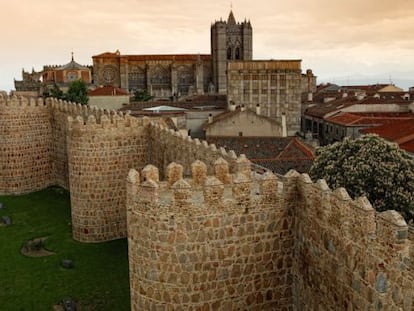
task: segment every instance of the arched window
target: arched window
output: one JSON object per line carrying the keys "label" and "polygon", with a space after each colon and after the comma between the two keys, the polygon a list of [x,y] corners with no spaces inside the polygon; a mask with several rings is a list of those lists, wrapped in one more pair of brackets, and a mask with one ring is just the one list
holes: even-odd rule
{"label": "arched window", "polygon": [[194,76],[194,72],[192,68],[188,66],[179,66],[177,70],[177,81],[178,91],[182,94],[188,94],[190,86],[194,84],[195,80]]}
{"label": "arched window", "polygon": [[137,66],[133,66],[128,74],[128,81],[129,89],[134,91],[139,89],[141,90],[145,89],[145,73],[143,69]]}
{"label": "arched window", "polygon": [[238,60],[240,59],[240,49],[238,46],[235,51],[235,59]]}
{"label": "arched window", "polygon": [[167,86],[169,85],[171,80],[170,73],[166,68],[159,66],[157,66],[152,70],[150,79],[151,83],[154,87],[159,86]]}
{"label": "arched window", "polygon": [[232,50],[230,46],[227,50],[227,59],[230,60],[232,59]]}

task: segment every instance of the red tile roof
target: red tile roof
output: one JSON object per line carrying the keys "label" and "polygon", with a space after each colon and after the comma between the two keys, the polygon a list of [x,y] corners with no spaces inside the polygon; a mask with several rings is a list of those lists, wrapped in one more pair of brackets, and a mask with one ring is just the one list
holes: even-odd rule
{"label": "red tile roof", "polygon": [[390,85],[391,84],[374,84],[372,85],[355,85],[345,86],[341,86],[341,89],[354,90],[362,90],[367,92],[368,93],[375,93],[384,88]]}
{"label": "red tile roof", "polygon": [[349,107],[355,105],[375,105],[394,104],[403,106],[404,105],[410,105],[411,101],[404,100],[400,98],[394,99],[385,99],[373,97],[372,96],[363,98],[364,99],[359,100],[354,96],[349,96],[347,97],[321,104],[316,104],[315,106],[309,107],[305,113],[307,115],[322,118],[331,113],[340,112],[344,108]]}
{"label": "red tile roof", "polygon": [[277,157],[277,159],[291,160],[304,159],[309,159],[313,160],[315,157],[313,151],[298,139],[295,136]]}
{"label": "red tile roof", "polygon": [[253,163],[267,168],[279,174],[285,174],[291,169],[295,169],[300,172],[308,172],[314,159],[314,156],[310,148],[305,146],[298,138],[292,137],[233,137],[211,136],[207,138],[208,143],[213,143],[218,147],[223,147],[229,150],[234,150],[238,154],[245,154]]}
{"label": "red tile roof", "polygon": [[385,124],[377,127],[361,130],[362,133],[372,133],[377,134],[382,137],[390,141],[397,143],[401,148],[413,153],[414,153],[414,119],[409,119],[411,120],[397,121],[389,124]]}
{"label": "red tile roof", "polygon": [[414,154],[414,139],[412,140],[407,142],[399,145],[401,149],[406,150],[406,151]]}
{"label": "red tile roof", "polygon": [[118,96],[123,95],[121,96],[129,95],[129,93],[122,89],[111,86],[104,86],[88,92],[88,96]]}
{"label": "red tile roof", "polygon": [[379,125],[392,123],[396,121],[401,121],[410,119],[414,119],[414,113],[352,113],[347,113],[345,112],[325,119],[329,122],[341,125],[349,126],[372,125]]}

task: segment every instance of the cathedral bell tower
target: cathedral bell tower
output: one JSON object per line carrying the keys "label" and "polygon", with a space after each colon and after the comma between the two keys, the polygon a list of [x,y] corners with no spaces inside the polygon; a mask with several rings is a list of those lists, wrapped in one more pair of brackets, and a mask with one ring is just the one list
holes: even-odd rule
{"label": "cathedral bell tower", "polygon": [[228,61],[235,60],[252,60],[252,27],[250,21],[245,21],[240,23],[236,21],[232,11],[231,10],[227,21],[216,21],[211,27],[211,46],[213,81],[217,93],[225,94],[227,90],[226,71]]}

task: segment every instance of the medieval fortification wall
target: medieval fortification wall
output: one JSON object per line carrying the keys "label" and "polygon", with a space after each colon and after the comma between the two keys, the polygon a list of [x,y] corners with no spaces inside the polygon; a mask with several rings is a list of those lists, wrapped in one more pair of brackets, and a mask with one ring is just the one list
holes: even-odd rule
{"label": "medieval fortification wall", "polygon": [[49,110],[42,100],[37,101],[33,99],[19,98],[15,97],[7,98],[0,96],[0,193],[7,194],[20,194],[42,189],[52,184],[52,169],[51,165],[52,151],[52,136],[51,125],[49,121]]}
{"label": "medieval fortification wall", "polygon": [[205,163],[199,161],[192,163],[192,180],[184,180],[181,165],[173,163],[167,167],[167,182],[159,182],[149,177],[158,175],[156,168],[146,169],[140,174],[133,169],[128,175],[128,228],[132,310],[286,310],[293,305],[292,285],[293,249],[293,215],[275,175],[269,173],[265,175],[260,185],[253,183],[250,174],[250,162],[240,156],[236,161],[235,174],[230,176],[221,169],[228,164],[220,158],[214,167],[215,175],[208,177]]}
{"label": "medieval fortification wall", "polygon": [[78,240],[86,242],[95,242],[126,237],[126,212],[125,208],[126,190],[124,179],[131,167],[144,167],[147,159],[146,154],[147,137],[143,118],[139,120],[130,116],[114,114],[109,117],[105,115],[101,116],[99,124],[94,115],[90,115],[86,121],[80,116],[73,119],[69,116],[68,164],[72,210],[73,237]]}
{"label": "medieval fortification wall", "polygon": [[365,198],[351,199],[344,189],[330,190],[324,181],[312,182],[308,176],[291,172],[284,176],[251,174],[249,161],[244,156],[180,135],[146,119],[136,119],[124,114],[49,99],[45,102],[13,97],[0,97],[0,194],[20,194],[34,191],[53,185],[61,186],[71,191],[72,225],[74,239],[86,242],[100,242],[128,236],[132,310],[414,310],[414,233],[397,212],[389,211],[377,214]]}
{"label": "medieval fortification wall", "polygon": [[414,241],[412,232],[400,214],[391,210],[377,214],[366,198],[351,199],[345,189],[341,188],[331,192],[324,181],[312,182],[307,175],[301,175],[297,183],[298,189],[294,213],[296,219],[294,231],[295,251],[294,277],[296,305],[299,310],[414,310],[414,263],[413,259]]}
{"label": "medieval fortification wall", "polygon": [[[213,166],[214,176],[207,176],[206,165],[198,161],[192,164],[192,179],[183,178],[182,166],[174,163],[166,167],[166,181],[159,182],[158,172],[155,167],[145,169],[140,173],[131,169],[127,179],[128,197],[127,201],[131,300],[133,310],[379,310],[414,310],[413,234],[401,216],[395,210],[376,214],[366,198],[351,199],[345,189],[330,190],[323,180],[313,183],[308,175],[291,172],[282,177],[267,173],[262,176],[246,174],[247,161],[240,158],[235,162],[235,172],[226,178]],[[226,165],[221,159],[216,165]]]}
{"label": "medieval fortification wall", "polygon": [[50,99],[37,101],[14,97],[0,97],[0,194],[21,194],[39,190],[52,185],[58,185],[70,191],[71,197],[73,237],[77,240],[85,242],[98,242],[127,237],[125,205],[126,189],[124,181],[129,169],[134,168],[142,169],[149,162],[162,167],[173,161],[184,164],[185,174],[189,174],[189,164],[198,158],[209,164],[208,169],[211,173],[211,164],[220,156],[232,163],[237,159],[235,154],[197,140],[192,140],[155,123],[150,123],[147,118],[139,119],[112,111]]}

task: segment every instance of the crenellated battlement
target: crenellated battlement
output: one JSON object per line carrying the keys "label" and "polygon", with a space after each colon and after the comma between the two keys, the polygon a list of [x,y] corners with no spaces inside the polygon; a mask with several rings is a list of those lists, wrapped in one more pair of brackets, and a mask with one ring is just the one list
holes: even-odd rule
{"label": "crenellated battlement", "polygon": [[403,217],[398,212],[391,210],[377,213],[366,197],[360,197],[352,200],[345,188],[339,188],[332,191],[323,179],[313,183],[308,174],[302,174],[299,179],[298,186],[300,197],[304,199],[305,206],[311,209],[309,213],[319,221],[329,226],[330,230],[340,232],[343,237],[353,241],[358,241],[359,243],[368,244],[373,242],[373,240],[389,247],[389,251],[395,252],[399,251],[406,252],[408,247],[413,241],[408,241],[408,235],[409,228]]}
{"label": "crenellated battlement", "polygon": [[[290,286],[287,276],[292,268],[290,264],[293,250],[292,235],[293,218],[285,204],[285,189],[276,176],[270,173],[259,175],[252,173],[245,175],[244,167],[249,161],[243,156],[239,156],[236,162],[241,164],[233,173],[229,173],[229,164],[221,156],[213,163],[213,175],[207,174],[207,164],[199,160],[192,162],[190,176],[184,176],[184,166],[174,162],[167,165],[165,179],[157,181],[159,169],[154,166],[145,167],[141,172],[131,168],[127,178],[127,210],[132,310],[152,310],[167,304],[173,309],[180,307],[186,309],[192,307],[196,309],[203,307],[212,310],[222,310],[226,305],[229,310],[244,309],[253,305],[259,310],[278,310],[291,303]],[[249,295],[266,297],[266,292],[268,299],[248,300]],[[174,299],[165,298],[174,292]],[[280,282],[276,281],[275,275],[279,275]],[[281,297],[276,293],[286,293]],[[149,293],[158,292],[156,296]]]}
{"label": "crenellated battlement", "polygon": [[[207,164],[198,160],[191,163],[191,174],[185,177],[183,165],[173,162],[166,166],[165,180],[159,181],[159,169],[151,164],[140,171],[130,169],[127,180],[127,209],[132,310],[148,310],[167,304],[173,307],[196,308],[203,306],[214,308],[244,309],[248,306],[263,310],[277,310],[293,304],[300,310],[314,310],[323,300],[329,308],[351,304],[368,307],[374,304],[397,306],[403,310],[411,310],[414,295],[412,254],[414,230],[408,227],[401,215],[394,211],[377,213],[365,197],[352,199],[344,188],[331,190],[324,180],[312,181],[308,175],[291,171],[281,178],[269,172],[262,175],[250,172],[246,174],[249,160],[239,155],[233,172],[229,174],[229,164],[221,157],[214,162],[213,174],[207,174]],[[254,280],[255,296],[269,296],[269,300],[248,300],[250,292],[245,290],[250,284],[248,280]],[[231,284],[247,284],[234,297]],[[164,298],[171,292],[176,293],[173,301]],[[271,287],[264,289],[261,285],[272,283]],[[199,298],[195,300],[187,300],[187,295]],[[147,288],[160,295],[151,295]],[[275,293],[285,293],[283,299]]]}
{"label": "crenellated battlement", "polygon": [[6,97],[0,94],[0,108],[20,109],[26,107],[45,107],[45,103],[42,98],[34,99],[36,98],[29,98],[21,96],[8,96]]}
{"label": "crenellated battlement", "polygon": [[[109,112],[101,111],[101,113],[90,114],[85,117],[79,115],[74,118],[71,116],[67,116],[68,124],[68,129],[71,131],[86,131],[102,129],[121,129],[130,128],[130,129],[144,126],[148,124],[148,118],[138,119],[131,116],[130,114],[118,113],[114,111]],[[100,117],[97,120],[96,114]]]}
{"label": "crenellated battlement", "polygon": [[[298,298],[297,307],[304,310],[312,310],[322,301],[328,310],[340,306],[344,309],[351,303],[361,309],[370,309],[373,305],[382,306],[386,309],[413,310],[414,287],[411,281],[414,275],[413,254],[413,236],[410,228],[398,212],[391,210],[377,213],[365,196],[353,200],[344,188],[331,190],[322,179],[313,183],[307,174],[297,177],[298,193],[296,200],[298,205],[295,211],[296,224],[295,229],[295,265],[296,285],[295,293]],[[315,279],[319,286],[313,286]]]}
{"label": "crenellated battlement", "polygon": [[[151,176],[158,176],[158,170],[155,166],[147,167],[139,174],[135,170],[131,170],[129,174],[129,181],[136,190],[136,200],[146,203],[143,205],[138,205],[139,208],[146,209],[148,204],[153,209],[160,209],[181,212],[184,210],[211,209],[238,209],[240,205],[248,203],[253,206],[263,203],[263,198],[278,197],[281,187],[277,187],[272,190],[268,185],[269,183],[273,185],[277,180],[276,176],[272,174],[266,174],[262,176],[256,175],[250,172],[248,176],[245,175],[244,167],[240,166],[233,174],[229,174],[229,164],[221,157],[214,162],[214,175],[207,175],[207,168],[206,164],[198,160],[191,164],[191,175],[185,178],[183,172],[183,166],[177,163],[171,163],[167,166],[166,177],[165,181],[152,180]],[[249,165],[251,162],[242,155],[236,161],[242,163]],[[242,207],[248,210],[250,207]],[[145,176],[143,179],[138,176]],[[151,198],[154,200],[147,200]]]}
{"label": "crenellated battlement", "polygon": [[[159,167],[162,173],[166,170],[165,163],[167,163],[175,161],[184,167],[184,176],[190,176],[191,167],[190,166],[194,161],[198,160],[202,161],[206,164],[208,173],[213,175],[213,164],[219,156],[221,157],[229,163],[229,170],[231,173],[235,171],[236,161],[238,158],[236,154],[233,150],[227,151],[223,148],[218,148],[213,144],[208,144],[207,141],[201,141],[197,138],[193,139],[186,134],[183,134],[167,128],[160,124],[151,122],[150,124],[149,133],[150,137],[157,142],[156,148],[152,149],[150,144],[151,158],[151,162],[155,165]],[[158,156],[162,153],[162,159]]]}

